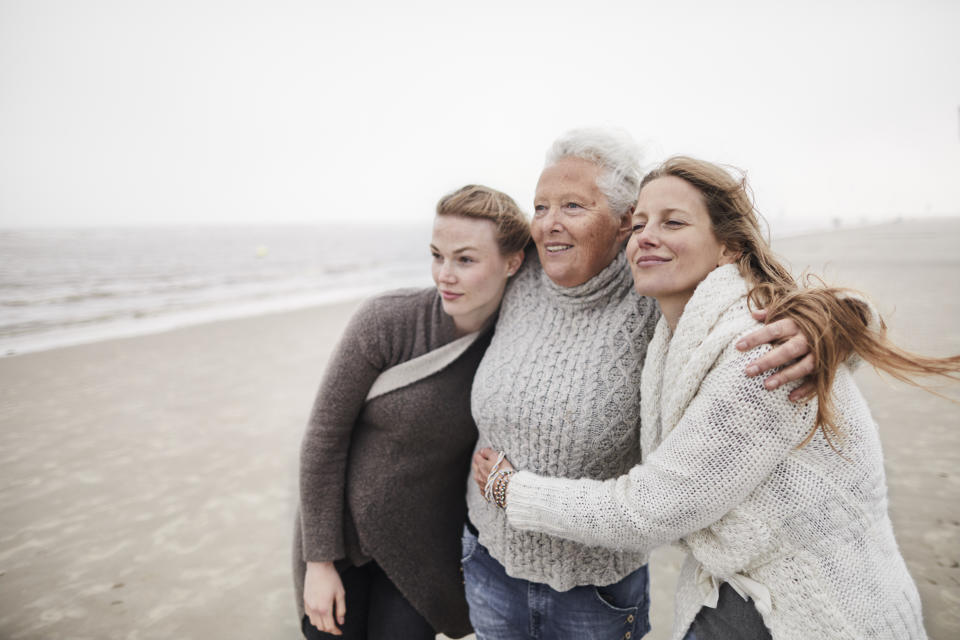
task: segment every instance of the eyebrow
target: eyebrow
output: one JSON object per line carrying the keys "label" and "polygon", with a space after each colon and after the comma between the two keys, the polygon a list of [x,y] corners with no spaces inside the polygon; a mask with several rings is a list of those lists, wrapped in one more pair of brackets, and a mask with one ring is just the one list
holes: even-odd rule
{"label": "eyebrow", "polygon": [[[454,250],[453,252],[454,254],[461,253],[468,251],[479,251],[476,247],[469,246],[465,246]],[[437,247],[431,243],[430,248],[434,250],[439,251]]]}
{"label": "eyebrow", "polygon": [[[661,210],[665,213],[680,213],[689,214],[689,211],[681,208],[669,208]],[[635,217],[642,214],[645,215],[650,215],[641,210],[635,210],[631,217]]]}
{"label": "eyebrow", "polygon": [[[596,205],[596,200],[587,195],[571,191],[567,191],[554,196],[555,197],[560,200],[578,200],[588,202],[592,205]],[[545,200],[549,198],[546,196],[537,196],[535,193],[534,201]]]}

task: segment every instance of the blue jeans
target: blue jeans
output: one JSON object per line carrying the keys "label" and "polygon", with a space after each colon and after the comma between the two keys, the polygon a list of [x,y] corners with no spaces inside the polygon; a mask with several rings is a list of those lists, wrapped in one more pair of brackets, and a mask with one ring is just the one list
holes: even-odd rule
{"label": "blue jeans", "polygon": [[649,631],[649,588],[647,567],[643,566],[616,583],[604,586],[579,586],[563,592],[557,591],[547,585],[507,576],[504,568],[478,541],[475,535],[465,529],[463,540],[463,569],[471,622],[475,630],[477,640],[637,640]]}

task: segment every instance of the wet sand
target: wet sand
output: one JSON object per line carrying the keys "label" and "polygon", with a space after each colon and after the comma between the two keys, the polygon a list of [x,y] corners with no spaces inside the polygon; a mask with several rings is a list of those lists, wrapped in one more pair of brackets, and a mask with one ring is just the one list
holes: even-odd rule
{"label": "wet sand", "polygon": [[[210,324],[149,336],[103,342],[0,359],[0,637],[7,639],[64,638],[83,639],[298,638],[289,568],[289,541],[296,485],[297,450],[312,398],[327,357],[356,302]],[[880,426],[885,449],[892,518],[901,548],[921,592],[927,629],[932,639],[960,636],[960,405],[884,379],[864,367],[856,374]],[[775,244],[798,270],[809,265],[832,281],[869,291],[901,344],[931,355],[960,352],[960,222],[941,218],[786,239]],[[659,550],[653,559],[653,632],[649,638],[668,637],[676,551]],[[946,392],[960,397],[957,384]]]}

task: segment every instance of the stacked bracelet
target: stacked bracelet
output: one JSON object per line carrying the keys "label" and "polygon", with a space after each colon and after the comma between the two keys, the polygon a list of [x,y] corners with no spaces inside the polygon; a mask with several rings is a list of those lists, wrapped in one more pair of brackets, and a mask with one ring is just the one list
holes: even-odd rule
{"label": "stacked bracelet", "polygon": [[499,470],[493,484],[492,490],[493,502],[502,509],[506,509],[506,493],[510,478],[515,472],[514,470]]}
{"label": "stacked bracelet", "polygon": [[493,498],[493,484],[497,477],[499,466],[505,458],[505,452],[499,452],[497,460],[491,468],[489,472],[483,493],[485,500],[489,503]]}
{"label": "stacked bracelet", "polygon": [[502,509],[506,509],[506,489],[509,482],[509,476],[516,472],[512,469],[500,469],[499,467],[505,458],[505,452],[499,452],[498,457],[496,461],[489,472],[483,493],[484,497],[487,502],[493,502]]}

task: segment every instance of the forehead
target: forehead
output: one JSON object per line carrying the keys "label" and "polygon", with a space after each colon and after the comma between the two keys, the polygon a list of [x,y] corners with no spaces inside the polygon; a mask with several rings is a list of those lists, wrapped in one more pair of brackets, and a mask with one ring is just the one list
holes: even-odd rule
{"label": "forehead", "polygon": [[573,157],[564,157],[557,162],[545,168],[542,172],[538,181],[536,191],[538,195],[556,194],[565,190],[585,192],[598,191],[596,183],[602,168],[597,164],[584,159]]}
{"label": "forehead", "polygon": [[692,213],[701,211],[706,213],[706,206],[698,189],[685,180],[674,176],[664,176],[653,180],[643,187],[640,193],[638,202],[637,213],[648,212],[652,210],[675,209],[684,210]]}
{"label": "forehead", "polygon": [[475,248],[484,248],[496,244],[496,226],[492,220],[465,217],[452,215],[435,216],[432,237],[432,243],[437,246],[444,245],[453,248],[463,246],[471,246]]}

